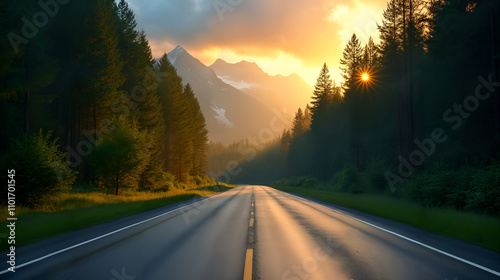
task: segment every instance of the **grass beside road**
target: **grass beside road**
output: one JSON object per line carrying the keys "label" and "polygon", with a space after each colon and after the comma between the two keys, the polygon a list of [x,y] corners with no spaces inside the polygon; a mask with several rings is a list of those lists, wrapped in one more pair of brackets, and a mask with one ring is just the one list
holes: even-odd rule
{"label": "grass beside road", "polygon": [[413,202],[401,199],[386,196],[365,194],[355,194],[336,192],[313,190],[301,188],[285,187],[272,187],[286,192],[293,193],[335,204],[396,221],[443,235],[458,239],[481,246],[488,249],[500,252],[500,219],[493,217],[480,214],[461,212],[456,210],[425,207]]}
{"label": "grass beside road", "polygon": [[[58,206],[54,208],[32,210],[24,208],[17,208],[16,235],[16,247],[59,235],[68,232],[82,229],[158,208],[198,197],[205,196],[230,189],[235,186],[225,185],[200,187],[196,189],[175,189],[170,191],[153,193],[147,192],[128,191],[119,196],[102,193],[96,189],[84,190],[80,189],[73,192],[61,194],[55,202]],[[6,207],[2,206],[0,229],[0,241],[0,250],[6,250],[10,245],[6,243],[7,224],[6,220],[7,216]]]}

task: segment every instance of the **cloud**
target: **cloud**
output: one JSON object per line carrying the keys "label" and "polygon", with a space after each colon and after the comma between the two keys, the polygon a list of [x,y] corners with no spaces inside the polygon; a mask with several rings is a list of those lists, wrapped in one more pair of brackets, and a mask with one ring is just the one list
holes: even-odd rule
{"label": "cloud", "polygon": [[[161,0],[129,0],[129,4],[136,14],[139,27],[144,29],[148,35],[155,57],[171,50],[175,45],[180,44],[193,54],[198,54],[201,61],[208,64],[216,59],[215,55],[232,53],[239,57],[253,58],[259,64],[258,60],[286,64],[284,58],[290,58],[290,62],[282,67],[293,65],[302,66],[317,75],[323,63],[327,62],[332,68],[336,68],[344,46],[352,32],[358,32],[363,42],[376,31],[375,19],[379,19],[386,0],[341,0],[337,1],[321,0],[173,0],[166,1]],[[260,65],[267,72],[273,64],[268,62],[269,66]],[[275,72],[279,67],[274,64]],[[312,71],[313,66],[318,71]]]}
{"label": "cloud", "polygon": [[370,4],[367,0],[362,2],[356,0],[351,2],[351,5],[339,4],[332,9],[328,18],[329,22],[334,22],[338,24],[340,28],[338,29],[337,33],[341,42],[347,42],[354,32],[363,42],[367,42],[370,36],[378,43],[378,36],[374,35],[378,33],[377,22],[381,16],[380,14],[383,6]]}

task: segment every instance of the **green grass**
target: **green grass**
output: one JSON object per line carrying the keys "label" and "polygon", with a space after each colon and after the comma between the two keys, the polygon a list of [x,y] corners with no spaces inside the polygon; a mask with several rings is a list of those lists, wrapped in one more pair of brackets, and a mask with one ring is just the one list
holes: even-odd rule
{"label": "green grass", "polygon": [[484,247],[485,248],[500,252],[500,219],[485,215],[465,212],[461,212],[456,210],[425,207],[413,202],[402,199],[379,195],[363,194],[351,194],[347,193],[313,190],[301,188],[285,187],[275,187],[276,189],[305,196],[335,204],[393,220],[443,235],[451,237]]}
{"label": "green grass", "polygon": [[[16,246],[20,246],[69,232],[112,221],[121,218],[202,196],[206,196],[221,191],[225,191],[233,186],[209,186],[191,190],[176,189],[171,191],[158,193],[128,191],[119,196],[105,194],[96,190],[82,190],[78,189],[70,193],[61,194],[57,199],[57,207],[48,207],[41,209],[32,209],[20,208],[16,209],[17,213],[16,232]],[[1,233],[7,233],[7,222],[0,222]],[[2,206],[2,221],[6,220],[7,214],[5,210],[7,207]],[[9,248],[7,242],[1,242],[0,251]],[[2,241],[7,240],[2,237]]]}

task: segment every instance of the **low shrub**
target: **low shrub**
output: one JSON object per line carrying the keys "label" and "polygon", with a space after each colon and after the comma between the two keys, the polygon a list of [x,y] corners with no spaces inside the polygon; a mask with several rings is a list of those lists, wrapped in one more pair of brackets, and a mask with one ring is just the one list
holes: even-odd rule
{"label": "low shrub", "polygon": [[[59,193],[70,189],[76,178],[77,173],[69,168],[69,164],[66,160],[66,154],[58,150],[57,139],[51,140],[51,132],[44,133],[41,129],[38,133],[23,137],[14,141],[13,147],[1,158],[0,163],[2,170],[15,170],[15,175],[10,178],[15,180],[16,205],[32,208],[51,204],[53,197]],[[6,194],[7,188],[2,188],[1,202],[6,204],[7,195]],[[7,176],[7,172],[5,172],[3,176]],[[5,182],[8,181],[6,177]]]}

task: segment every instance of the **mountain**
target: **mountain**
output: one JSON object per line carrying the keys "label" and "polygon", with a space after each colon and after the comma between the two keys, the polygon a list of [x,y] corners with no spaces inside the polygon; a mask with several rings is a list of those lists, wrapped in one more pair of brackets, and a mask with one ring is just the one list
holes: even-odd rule
{"label": "mountain", "polygon": [[209,66],[217,75],[224,82],[231,85],[252,97],[264,103],[269,108],[275,108],[281,111],[288,112],[294,114],[298,107],[303,107],[312,100],[310,100],[313,90],[298,74],[291,74],[287,76],[278,75],[272,76],[266,73],[255,63],[244,61],[232,64],[218,58],[213,64]]}
{"label": "mountain", "polygon": [[291,117],[283,115],[280,110],[272,110],[257,99],[224,82],[218,77],[214,71],[192,56],[184,49],[180,46],[177,47],[166,55],[176,69],[178,74],[182,77],[184,83],[189,83],[192,87],[195,94],[200,103],[201,109],[206,119],[209,132],[209,137],[211,141],[217,141],[225,143],[246,139],[261,144],[281,134],[282,130],[289,127],[291,122]]}

